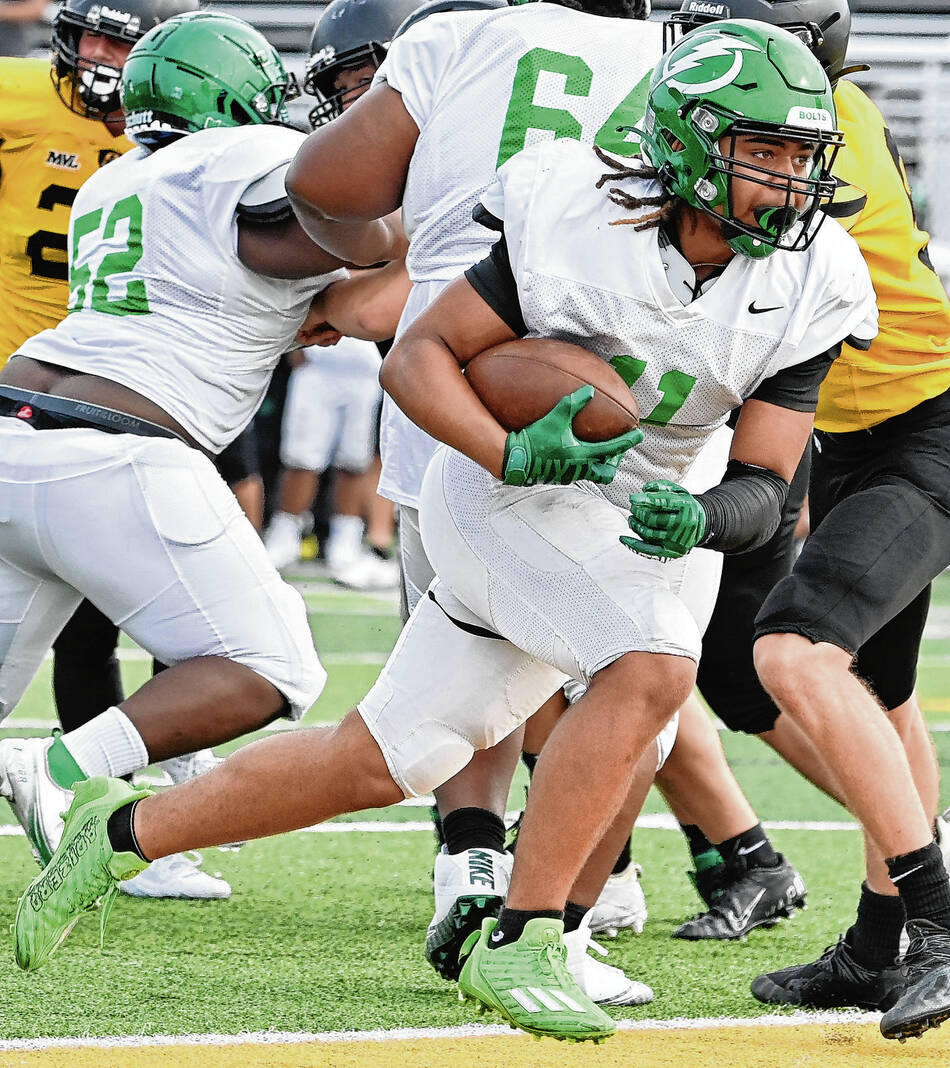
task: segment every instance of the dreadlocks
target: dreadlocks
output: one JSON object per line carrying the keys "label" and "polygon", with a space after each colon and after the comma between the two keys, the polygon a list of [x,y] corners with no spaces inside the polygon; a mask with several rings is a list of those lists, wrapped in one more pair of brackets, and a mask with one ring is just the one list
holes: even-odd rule
{"label": "dreadlocks", "polygon": [[[638,231],[656,227],[671,219],[678,207],[679,202],[664,191],[661,195],[641,198],[633,196],[617,187],[610,187],[608,191],[608,198],[613,202],[623,207],[636,211],[643,208],[652,207],[658,209],[647,214],[634,218],[613,220],[609,225],[632,225]],[[657,179],[659,174],[655,167],[631,167],[619,160],[610,157],[598,147],[594,146],[595,153],[604,164],[611,168],[611,172],[603,174],[595,185],[600,190],[607,182],[631,179]]]}

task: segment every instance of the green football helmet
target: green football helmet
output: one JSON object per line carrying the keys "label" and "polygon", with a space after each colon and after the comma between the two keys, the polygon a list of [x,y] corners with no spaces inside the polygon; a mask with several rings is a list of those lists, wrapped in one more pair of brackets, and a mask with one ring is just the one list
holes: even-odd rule
{"label": "green football helmet", "polygon": [[[803,250],[811,244],[825,215],[817,210],[832,197],[835,185],[829,170],[844,137],[836,128],[836,115],[831,86],[819,62],[802,41],[782,28],[748,20],[729,20],[693,30],[663,57],[652,78],[641,135],[644,158],[657,169],[665,191],[720,222],[731,249],[750,258],[764,258],[778,249]],[[755,133],[814,145],[813,165],[807,177],[797,178],[735,158],[737,138]],[[732,207],[732,182],[738,169],[741,179],[785,191],[785,205],[756,209],[756,225],[736,219]],[[805,195],[804,207],[796,208],[792,197]]]}
{"label": "green football helmet", "polygon": [[147,33],[131,51],[122,72],[121,96],[126,115],[126,135],[151,150],[172,139],[207,128],[289,122],[285,101],[300,94],[294,76],[287,73],[277,52],[255,28],[232,15],[195,10],[172,18]]}

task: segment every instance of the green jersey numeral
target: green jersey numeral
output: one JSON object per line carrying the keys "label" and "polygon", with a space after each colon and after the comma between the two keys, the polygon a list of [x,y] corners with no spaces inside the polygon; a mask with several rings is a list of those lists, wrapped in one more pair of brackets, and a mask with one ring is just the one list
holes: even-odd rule
{"label": "green jersey numeral", "polygon": [[115,298],[110,297],[110,279],[116,276],[130,274],[143,255],[142,236],[142,204],[137,196],[133,195],[116,202],[102,228],[101,240],[113,238],[120,223],[127,220],[128,230],[125,247],[104,255],[90,287],[92,268],[91,261],[79,262],[78,252],[82,238],[99,230],[102,223],[103,208],[86,214],[73,221],[73,260],[70,271],[70,312],[81,310],[89,296],[91,308],[102,313],[121,316],[146,314],[150,311],[144,280],[132,278],[125,281],[125,295]]}
{"label": "green jersey numeral", "polygon": [[[563,75],[565,96],[586,97],[590,95],[593,73],[589,65],[579,56],[565,54],[538,47],[526,52],[518,62],[502,134],[496,166],[500,166],[525,147],[528,130],[550,131],[557,138],[582,139],[582,123],[567,109],[536,105],[534,101],[541,72]],[[623,156],[633,156],[640,148],[638,140],[627,140],[630,132],[617,129],[632,126],[642,118],[652,71],[646,74],[615,109],[595,136],[594,143],[606,151]]]}
{"label": "green jersey numeral", "polygon": [[[694,376],[678,370],[668,370],[660,378],[657,387],[662,397],[648,416],[641,416],[641,423],[659,426],[666,426],[677,412],[681,409],[697,380]],[[609,361],[614,368],[631,388],[646,370],[647,362],[629,355],[617,355]]]}

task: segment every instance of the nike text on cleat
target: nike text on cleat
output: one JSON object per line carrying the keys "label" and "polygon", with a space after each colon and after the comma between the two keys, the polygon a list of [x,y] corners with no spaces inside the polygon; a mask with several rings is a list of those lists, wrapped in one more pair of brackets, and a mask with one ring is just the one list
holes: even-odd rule
{"label": "nike text on cleat", "polygon": [[828,947],[816,961],[792,966],[758,976],[751,984],[751,992],[756,999],[767,1004],[793,1005],[821,1009],[833,1009],[849,1007],[883,1011],[892,1006],[903,990],[904,981],[897,965],[879,971],[866,968],[855,961],[845,937],[841,936],[836,944]]}
{"label": "nike text on cleat", "polygon": [[197,853],[178,853],[154,861],[144,870],[131,879],[122,882],[119,886],[121,892],[129,896],[145,898],[162,898],[196,900],[228,899],[231,895],[231,887],[226,881],[201,870],[201,856]]}
{"label": "nike text on cleat", "polygon": [[538,917],[527,923],[518,941],[492,949],[487,941],[497,921],[486,918],[479,936],[470,938],[473,946],[465,961],[459,980],[459,999],[476,1001],[481,1012],[488,1009],[498,1012],[513,1025],[537,1036],[572,1041],[602,1041],[617,1030],[611,1018],[585,994],[567,968],[562,921]]}
{"label": "nike text on cleat", "polygon": [[436,857],[433,875],[435,910],[426,935],[425,955],[438,974],[448,980],[457,980],[461,969],[460,954],[463,944],[470,935],[479,931],[485,918],[497,916],[507,893],[513,861],[511,854],[477,848],[450,855],[444,847]]}
{"label": "nike text on cleat", "polygon": [[133,853],[115,853],[108,840],[107,821],[116,809],[130,802],[149,796],[150,790],[133,788],[123,780],[95,778],[77,784],[73,803],[66,814],[62,839],[48,866],[30,885],[18,902],[14,926],[16,962],[21,969],[31,971],[40,968],[66,937],[83,912],[91,908],[101,899],[100,942],[120,881],[133,876],[146,867],[146,862]]}
{"label": "nike text on cleat", "polygon": [[582,990],[596,1003],[611,1005],[640,1005],[650,1003],[654,997],[652,989],[644,983],[631,979],[619,968],[605,963],[592,957],[589,951],[593,951],[602,957],[607,957],[609,952],[592,939],[590,927],[592,912],[588,912],[579,927],[563,936],[567,951],[566,961],[568,969]]}
{"label": "nike text on cleat", "polygon": [[780,863],[775,867],[746,868],[743,864],[733,861],[729,868],[738,874],[729,883],[708,911],[683,924],[673,932],[673,937],[691,940],[715,939],[726,940],[741,938],[757,927],[775,924],[780,917],[791,917],[798,908],[804,907],[806,891],[802,878],[781,854]]}
{"label": "nike text on cleat", "polygon": [[883,1036],[903,1041],[910,1037],[918,1037],[929,1029],[938,1027],[950,1017],[950,931],[924,919],[909,919],[906,924],[909,944],[900,965],[900,971],[904,984],[903,992],[896,1002],[883,1016],[880,1025]]}
{"label": "nike text on cleat", "polygon": [[10,739],[0,740],[0,794],[8,799],[16,817],[26,834],[41,867],[48,863],[60,840],[63,830],[62,814],[70,805],[73,795],[72,791],[59,786],[49,773],[48,754],[54,738]]}
{"label": "nike text on cleat", "polygon": [[615,938],[620,929],[632,929],[638,934],[642,932],[648,916],[647,905],[640,880],[642,869],[637,863],[630,863],[623,872],[610,875],[591,913],[590,928],[593,933]]}

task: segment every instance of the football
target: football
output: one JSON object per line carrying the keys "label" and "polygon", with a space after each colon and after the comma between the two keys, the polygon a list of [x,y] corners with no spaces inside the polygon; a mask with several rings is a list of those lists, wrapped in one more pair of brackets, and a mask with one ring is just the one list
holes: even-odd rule
{"label": "football", "polygon": [[636,428],[639,422],[639,413],[636,401],[628,386],[614,368],[589,350],[567,342],[546,338],[530,338],[505,342],[476,355],[465,367],[465,374],[474,391],[485,406],[507,431],[519,430],[547,414],[561,398],[586,384],[595,387],[595,395],[574,419],[573,429],[579,439],[592,442],[604,441]]}

